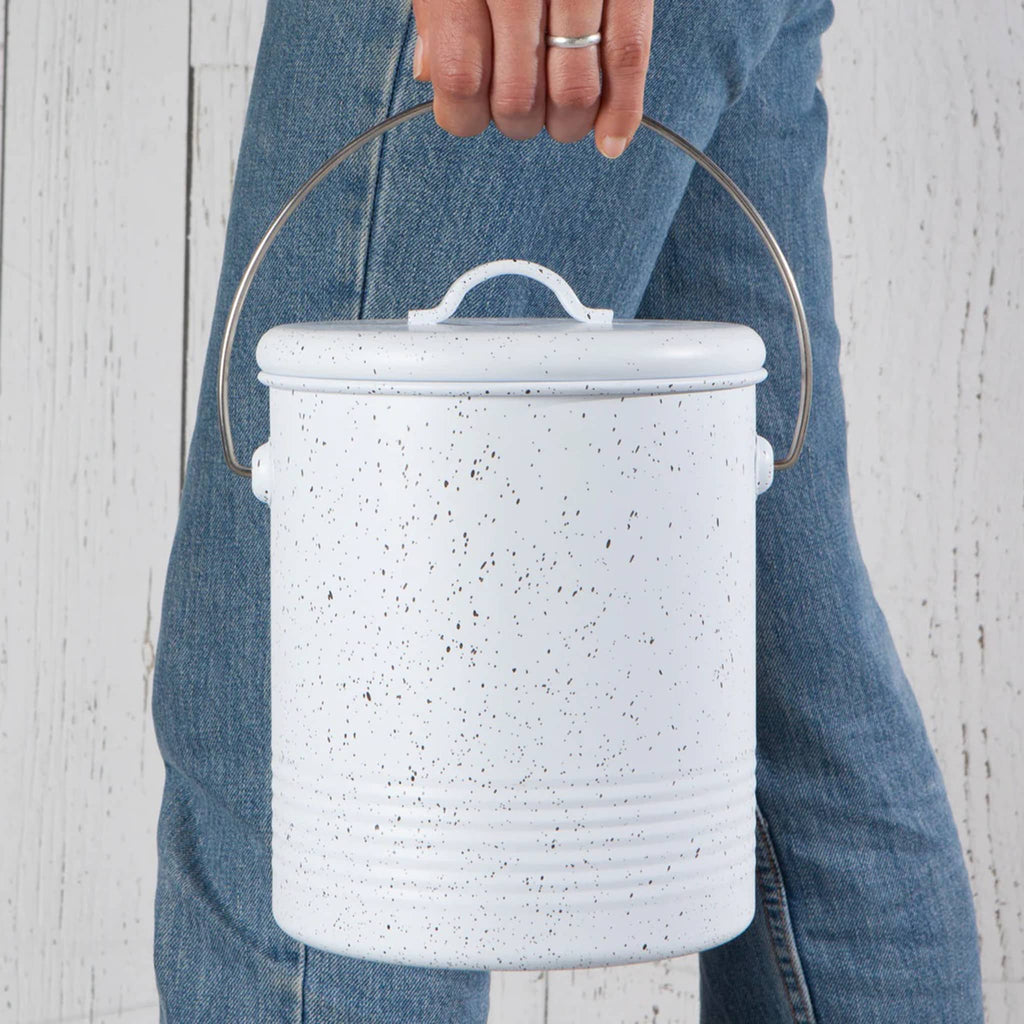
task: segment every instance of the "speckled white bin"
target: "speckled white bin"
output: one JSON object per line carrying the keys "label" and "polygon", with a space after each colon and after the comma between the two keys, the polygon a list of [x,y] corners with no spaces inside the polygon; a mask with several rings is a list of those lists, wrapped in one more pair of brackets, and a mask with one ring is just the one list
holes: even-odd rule
{"label": "speckled white bin", "polygon": [[[754,910],[755,498],[772,480],[772,454],[755,429],[755,384],[763,379],[764,347],[754,331],[738,325],[611,319],[610,311],[586,309],[557,274],[524,261],[496,261],[463,275],[437,310],[413,312],[409,319],[275,326],[259,343],[260,379],[269,387],[271,440],[253,456],[253,490],[271,505],[273,912],[285,932],[321,949],[382,961],[456,968],[531,969],[607,965],[679,955],[725,942],[748,926]],[[528,274],[551,285],[575,320],[445,320],[474,282],[507,271]]]}

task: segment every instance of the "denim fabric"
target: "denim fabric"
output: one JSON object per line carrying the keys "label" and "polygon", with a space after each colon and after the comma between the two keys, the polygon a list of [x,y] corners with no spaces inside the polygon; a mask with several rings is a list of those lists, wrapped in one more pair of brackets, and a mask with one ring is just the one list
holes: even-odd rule
{"label": "denim fabric", "polygon": [[[758,502],[758,911],[747,933],[701,957],[702,1018],[707,1024],[977,1022],[982,1019],[974,914],[961,852],[936,760],[861,560],[851,515],[823,183],[827,125],[818,78],[821,34],[832,19],[828,0],[658,0],[646,111],[703,147],[735,177],[765,215],[791,260],[807,305],[815,350],[815,404],[804,456]],[[268,511],[223,464],[214,405],[216,348],[232,291],[255,243],[284,200],[327,155],[372,123],[431,94],[411,77],[413,25],[407,0],[270,0],[238,167],[219,296],[165,593],[152,708],[167,774],[160,824],[155,959],[164,1020],[175,1022],[481,1022],[489,1009],[487,973],[397,967],[323,953],[284,936],[270,914]],[[393,317],[435,302],[459,273],[491,258],[524,256],[560,271],[589,305],[613,306],[617,316],[716,319],[750,323],[767,342],[769,375],[758,391],[758,429],[784,451],[796,411],[798,365],[788,303],[760,241],[726,195],[665,142],[642,130],[623,158],[608,163],[591,143],[512,142],[492,128],[474,140],[455,140],[424,118],[394,130],[344,163],[287,227],[259,273],[238,333],[231,388],[236,439],[243,459],[268,435],[266,395],[256,380],[255,343],[269,325],[303,319]],[[553,297],[535,283],[506,277],[481,284],[464,301],[459,315],[562,315]]]}

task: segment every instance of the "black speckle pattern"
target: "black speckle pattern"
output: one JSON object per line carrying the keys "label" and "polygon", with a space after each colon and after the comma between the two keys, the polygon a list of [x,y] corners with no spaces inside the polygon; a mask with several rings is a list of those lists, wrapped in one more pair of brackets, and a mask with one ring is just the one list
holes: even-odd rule
{"label": "black speckle pattern", "polygon": [[272,506],[273,912],[287,932],[320,948],[381,961],[463,968],[536,969],[653,960],[715,945],[742,931],[752,916],[754,893],[754,387],[651,393],[416,394],[285,387],[270,387],[272,442],[261,452]]}

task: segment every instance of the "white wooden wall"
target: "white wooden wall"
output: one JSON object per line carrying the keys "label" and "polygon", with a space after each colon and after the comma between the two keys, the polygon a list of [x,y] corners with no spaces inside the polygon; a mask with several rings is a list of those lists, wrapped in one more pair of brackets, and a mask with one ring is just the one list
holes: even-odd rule
{"label": "white wooden wall", "polygon": [[[156,1014],[150,950],[156,817],[162,775],[147,708],[163,574],[175,518],[183,438],[188,435],[214,294],[231,180],[264,0],[5,0],[0,319],[0,1022],[153,1021]],[[1024,211],[1018,192],[1024,168],[1024,9],[997,0],[869,0],[841,8],[827,40],[825,84],[833,122],[829,186],[857,518],[865,554],[937,746],[968,858],[980,921],[989,1019],[995,1024],[1024,1020],[1024,826],[1018,780],[1024,773],[1024,443],[1024,316]],[[494,976],[492,1021],[498,1024],[696,1022],[695,963],[686,959],[623,969]]]}

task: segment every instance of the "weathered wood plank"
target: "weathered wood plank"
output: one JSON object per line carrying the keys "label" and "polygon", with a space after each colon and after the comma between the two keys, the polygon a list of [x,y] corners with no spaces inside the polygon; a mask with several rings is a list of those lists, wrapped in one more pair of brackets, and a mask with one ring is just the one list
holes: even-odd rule
{"label": "weathered wood plank", "polygon": [[[89,1014],[61,1019],[60,1024],[155,1024],[159,1018],[159,1005],[156,1001],[142,1005],[113,1011],[109,1013]],[[37,1024],[55,1024],[51,1021],[41,1022]]]}
{"label": "weathered wood plank", "polygon": [[604,969],[550,971],[546,1024],[696,1024],[699,1018],[697,957],[689,956],[655,962]]}
{"label": "weathered wood plank", "polygon": [[251,68],[255,63],[267,0],[191,0],[192,14],[191,47],[191,61],[194,67],[229,65]]}
{"label": "weathered wood plank", "polygon": [[[8,16],[8,7],[5,3],[0,11],[0,126],[5,125],[4,118],[6,83],[6,59]],[[6,132],[0,129],[0,196],[3,196],[4,155],[6,140]],[[2,209],[0,209],[0,235],[2,235]]]}
{"label": "weathered wood plank", "polygon": [[0,764],[0,805],[8,835],[0,847],[5,926],[0,932],[0,1018],[22,1022],[108,1016],[154,1002],[151,947],[155,828],[162,776],[147,708],[162,581],[176,511],[182,334],[187,5],[130,4],[113,0],[9,0],[0,339],[0,522]]}
{"label": "weathered wood plank", "polygon": [[987,1024],[1019,1024],[1024,1006],[1024,980],[1008,981],[987,978],[985,983],[986,1011],[985,1017]]}
{"label": "weathered wood plank", "polygon": [[547,1002],[548,982],[552,972],[492,972],[490,990],[491,1007],[488,1017],[488,1024],[545,1024]]}
{"label": "weathered wood plank", "polygon": [[[1024,214],[1015,196],[1024,162],[1024,104],[1020,83],[1024,14],[1019,6],[991,10],[949,1],[892,6],[875,1],[854,11],[840,8],[827,50],[826,83],[833,121],[829,184],[849,421],[855,510],[866,561],[929,725],[966,850],[982,939],[983,968],[993,1021],[998,1018],[992,993],[1014,1000],[1013,1020],[1023,1015],[1024,925],[1020,892],[1024,877],[1024,816],[1016,787],[1024,769],[1021,733],[1024,637],[1018,625],[1024,610],[1024,467],[1019,390],[1024,374],[1022,287],[1024,280]],[[927,39],[909,53],[893,40]]]}
{"label": "weathered wood plank", "polygon": [[216,65],[193,69],[192,150],[188,237],[189,273],[186,352],[185,439],[189,441],[194,426],[200,385],[214,311],[231,197],[231,189],[244,121],[252,69],[240,66]]}

